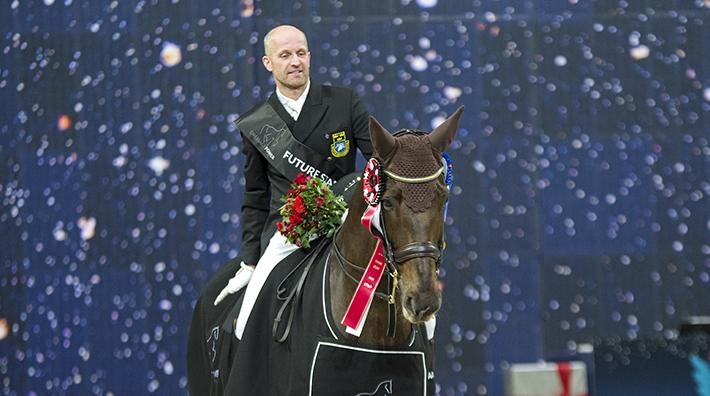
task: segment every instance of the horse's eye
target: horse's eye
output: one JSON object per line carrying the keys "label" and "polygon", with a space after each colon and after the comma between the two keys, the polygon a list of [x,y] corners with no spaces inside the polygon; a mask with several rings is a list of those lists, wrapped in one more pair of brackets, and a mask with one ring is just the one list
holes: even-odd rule
{"label": "horse's eye", "polygon": [[390,197],[383,197],[381,201],[382,207],[383,209],[388,210],[388,211],[393,209],[394,207],[394,203],[392,198]]}

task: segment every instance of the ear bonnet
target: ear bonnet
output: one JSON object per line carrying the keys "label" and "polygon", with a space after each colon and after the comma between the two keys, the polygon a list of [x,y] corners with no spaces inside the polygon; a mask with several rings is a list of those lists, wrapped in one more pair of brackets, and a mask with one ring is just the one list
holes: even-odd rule
{"label": "ear bonnet", "polygon": [[[421,212],[427,210],[432,204],[431,197],[435,194],[436,184],[428,180],[416,181],[416,179],[427,179],[432,175],[440,175],[442,171],[446,172],[445,178],[450,179],[449,164],[442,162],[442,153],[432,147],[429,137],[421,131],[403,130],[394,134],[397,138],[395,148],[388,153],[387,158],[382,158],[376,151],[366,167],[363,188],[366,201],[372,205],[376,205],[384,192],[384,182],[387,173],[393,174],[403,179],[412,179],[405,182],[400,181],[393,177],[392,181],[402,192],[404,202],[415,212]],[[381,158],[381,162],[376,158]],[[393,161],[396,156],[397,160]]]}

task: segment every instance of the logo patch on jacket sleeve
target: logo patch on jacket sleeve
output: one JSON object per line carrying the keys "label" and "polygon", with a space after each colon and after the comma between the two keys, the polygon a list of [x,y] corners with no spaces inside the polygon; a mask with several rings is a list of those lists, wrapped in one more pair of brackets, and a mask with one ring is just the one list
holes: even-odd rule
{"label": "logo patch on jacket sleeve", "polygon": [[335,157],[342,157],[346,156],[349,152],[350,147],[350,143],[346,135],[346,131],[340,131],[332,134],[332,138],[333,142],[331,145],[331,154]]}

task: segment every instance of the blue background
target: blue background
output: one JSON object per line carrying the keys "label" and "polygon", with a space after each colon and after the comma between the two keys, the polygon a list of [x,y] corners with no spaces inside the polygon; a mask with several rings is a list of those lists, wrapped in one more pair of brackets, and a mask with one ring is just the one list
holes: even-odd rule
{"label": "blue background", "polygon": [[[710,2],[701,0],[586,1],[582,0],[466,0],[296,1],[154,0],[148,1],[4,0],[0,12],[0,395],[68,395],[186,394],[186,336],[193,305],[207,280],[223,262],[239,254],[241,197],[243,189],[241,142],[232,122],[274,89],[260,61],[263,35],[278,22],[298,25],[308,34],[313,81],[349,86],[359,92],[371,113],[392,131],[407,127],[429,130],[461,105],[466,106],[458,136],[450,149],[455,175],[446,228],[448,246],[441,274],[445,297],[437,331],[437,382],[441,395],[497,395],[503,393],[502,372],[508,365],[563,354],[597,337],[615,336],[630,340],[659,335],[669,338],[686,315],[710,314]],[[182,56],[174,65],[160,55],[172,51]]]}

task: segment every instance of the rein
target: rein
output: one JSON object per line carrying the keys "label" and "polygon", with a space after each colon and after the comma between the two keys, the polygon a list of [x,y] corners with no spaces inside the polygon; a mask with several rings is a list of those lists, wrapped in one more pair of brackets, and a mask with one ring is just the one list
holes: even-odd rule
{"label": "rein", "polygon": [[[272,328],[272,338],[279,343],[283,343],[289,336],[296,309],[295,303],[301,295],[308,275],[312,266],[323,252],[327,251],[326,247],[332,245],[336,245],[334,239],[330,240],[324,239],[319,241],[315,247],[290,271],[277,287],[277,300],[282,301],[282,305],[279,309],[274,321]],[[289,288],[289,279],[298,273],[301,267],[303,267],[299,276],[296,281],[295,285]],[[286,314],[288,315],[284,325],[281,324]]]}
{"label": "rein", "polygon": [[[366,267],[362,267],[352,262],[345,258],[337,244],[338,243],[333,242],[333,251],[340,267],[344,274],[357,285],[359,283],[359,279],[352,275],[346,270],[345,266],[346,264],[350,267],[354,269],[358,272],[363,273],[366,269]],[[375,296],[391,304],[395,303],[394,302],[394,290],[392,290],[390,294],[385,294],[381,292],[374,292]],[[340,230],[339,229],[333,239],[336,237]]]}

